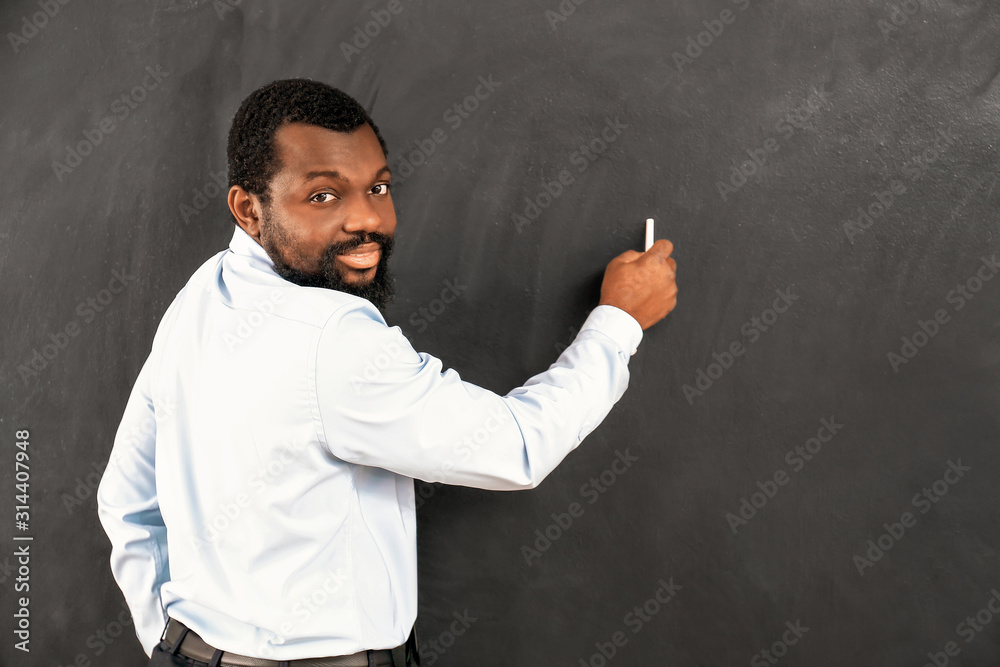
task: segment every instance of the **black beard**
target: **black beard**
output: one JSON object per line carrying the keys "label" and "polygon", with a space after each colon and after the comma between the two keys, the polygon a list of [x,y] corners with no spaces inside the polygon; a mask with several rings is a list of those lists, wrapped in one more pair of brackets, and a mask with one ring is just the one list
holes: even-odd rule
{"label": "black beard", "polygon": [[[379,232],[373,232],[358,235],[352,239],[328,246],[321,257],[319,273],[308,273],[294,268],[284,262],[275,242],[286,239],[284,231],[275,225],[269,215],[265,215],[264,226],[269,228],[267,234],[261,233],[262,245],[274,263],[275,272],[285,280],[304,287],[317,287],[340,291],[366,299],[374,305],[384,316],[386,307],[394,297],[394,281],[388,267],[388,260],[393,248],[394,238]],[[369,242],[378,243],[381,249],[380,257],[373,279],[365,284],[350,284],[344,281],[337,262],[337,256]]]}

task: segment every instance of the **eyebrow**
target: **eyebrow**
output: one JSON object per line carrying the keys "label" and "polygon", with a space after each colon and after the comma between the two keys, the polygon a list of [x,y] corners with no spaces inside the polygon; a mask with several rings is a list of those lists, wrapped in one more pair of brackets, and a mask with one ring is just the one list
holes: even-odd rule
{"label": "eyebrow", "polygon": [[[305,175],[304,180],[306,182],[325,177],[350,183],[349,179],[348,179],[339,172],[335,170],[320,170],[318,171],[310,171]],[[391,171],[387,165],[377,171],[375,175],[376,179],[383,174],[387,174],[391,176]]]}

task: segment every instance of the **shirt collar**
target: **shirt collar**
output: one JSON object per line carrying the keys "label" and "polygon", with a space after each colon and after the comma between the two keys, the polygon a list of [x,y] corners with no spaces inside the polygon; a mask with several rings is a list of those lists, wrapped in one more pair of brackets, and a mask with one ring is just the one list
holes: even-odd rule
{"label": "shirt collar", "polygon": [[263,261],[269,267],[273,270],[274,264],[270,257],[261,245],[238,225],[234,225],[234,233],[229,246],[232,251],[239,255],[246,256]]}

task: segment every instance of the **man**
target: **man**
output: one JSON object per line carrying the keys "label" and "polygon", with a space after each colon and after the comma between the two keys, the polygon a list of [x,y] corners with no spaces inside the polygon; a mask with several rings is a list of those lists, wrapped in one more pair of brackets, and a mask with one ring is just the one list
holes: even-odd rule
{"label": "man", "polygon": [[601,422],[628,385],[627,363],[646,329],[667,315],[677,303],[671,243],[661,240],[645,253],[629,251],[609,262],[599,300],[575,340],[549,369],[503,397],[463,381],[434,357],[414,351],[398,327],[387,327],[380,310],[393,294],[387,264],[396,225],[386,147],[374,123],[356,100],[324,84],[301,79],[274,82],[252,93],[237,111],[229,137],[229,206],[236,223],[230,247],[200,266],[166,311],[130,396],[98,494],[100,519],[112,542],[111,566],[135,620],[136,634],[153,665],[418,665],[412,630],[417,612],[414,478],[502,491],[533,488]]}

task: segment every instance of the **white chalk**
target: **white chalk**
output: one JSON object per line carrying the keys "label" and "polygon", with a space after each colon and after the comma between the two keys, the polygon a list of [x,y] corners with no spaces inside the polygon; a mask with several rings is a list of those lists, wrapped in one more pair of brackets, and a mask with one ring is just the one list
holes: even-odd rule
{"label": "white chalk", "polygon": [[654,222],[653,218],[647,218],[646,222],[645,241],[645,250],[648,251],[654,243]]}

